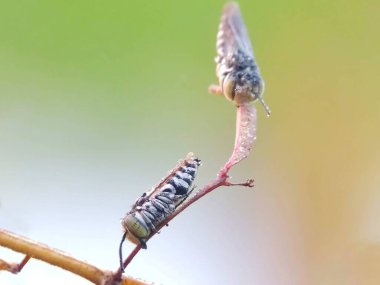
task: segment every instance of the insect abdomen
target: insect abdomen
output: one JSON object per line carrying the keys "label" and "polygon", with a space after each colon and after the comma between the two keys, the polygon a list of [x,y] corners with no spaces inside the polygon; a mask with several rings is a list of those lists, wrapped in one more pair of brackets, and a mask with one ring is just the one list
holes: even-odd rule
{"label": "insect abdomen", "polygon": [[149,237],[151,233],[156,231],[156,227],[169,215],[174,212],[177,207],[188,197],[192,189],[192,185],[201,161],[198,159],[191,156],[180,165],[165,179],[163,184],[153,191],[151,195],[144,194],[122,220],[122,225],[127,233],[127,238],[131,241],[136,244],[140,243],[144,247],[146,247],[145,241]]}

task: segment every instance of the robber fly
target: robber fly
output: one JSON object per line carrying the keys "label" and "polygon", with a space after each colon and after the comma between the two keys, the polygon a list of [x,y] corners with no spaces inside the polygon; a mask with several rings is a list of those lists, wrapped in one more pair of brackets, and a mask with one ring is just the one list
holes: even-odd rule
{"label": "robber fly", "polygon": [[261,76],[245,26],[237,3],[232,2],[225,5],[218,31],[216,49],[217,47],[217,56],[215,60],[217,64],[216,73],[219,80],[219,85],[212,85],[208,88],[211,93],[224,95],[228,100],[232,101],[238,106],[244,103],[252,101],[259,100],[264,107],[268,117],[271,111],[262,98],[264,90],[264,82]]}

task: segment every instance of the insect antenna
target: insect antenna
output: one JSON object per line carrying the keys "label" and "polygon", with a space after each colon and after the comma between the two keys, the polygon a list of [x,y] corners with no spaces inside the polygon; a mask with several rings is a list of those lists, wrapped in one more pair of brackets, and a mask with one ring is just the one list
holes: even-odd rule
{"label": "insect antenna", "polygon": [[268,105],[266,104],[262,97],[259,97],[258,99],[263,106],[266,112],[268,117],[270,116],[271,112]]}
{"label": "insect antenna", "polygon": [[125,231],[122,237],[119,247],[119,259],[121,272],[124,273],[124,267],[122,253],[122,246],[126,238],[127,232],[128,231]]}

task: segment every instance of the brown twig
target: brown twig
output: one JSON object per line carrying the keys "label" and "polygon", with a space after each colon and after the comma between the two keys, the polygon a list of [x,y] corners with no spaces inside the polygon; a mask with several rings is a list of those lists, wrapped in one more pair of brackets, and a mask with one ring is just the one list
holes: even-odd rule
{"label": "brown twig", "polygon": [[[0,229],[0,245],[22,253],[26,254],[25,258],[19,263],[9,263],[0,259],[0,270],[6,270],[15,273],[19,273],[30,258],[35,258],[62,268],[80,276],[90,281],[95,284],[104,285],[111,285],[122,284],[127,285],[148,284],[141,281],[128,277],[122,275],[122,269],[120,268],[114,272],[100,269],[86,262],[78,260],[71,256],[63,252],[45,245],[7,231]],[[157,228],[158,231],[189,206],[207,194],[219,187],[224,186],[236,186],[253,187],[253,179],[250,179],[243,183],[233,183],[228,181],[228,173],[233,166],[248,156],[251,150],[256,134],[256,109],[250,104],[244,104],[238,107],[236,127],[236,136],[234,149],[229,159],[215,178],[202,188],[193,196],[187,200],[171,215],[166,218]],[[137,245],[123,263],[125,269],[141,249],[141,245]],[[156,233],[152,233],[148,240],[155,234]]]}
{"label": "brown twig", "polygon": [[21,272],[20,271],[30,258],[35,258],[69,271],[86,279],[95,284],[104,285],[128,284],[129,285],[142,285],[147,283],[124,276],[118,280],[113,279],[115,275],[113,272],[106,270],[102,270],[86,262],[77,259],[61,251],[50,247],[44,244],[33,241],[29,239],[2,229],[0,229],[0,245],[21,253],[26,254],[26,256],[20,264],[15,264],[0,260],[0,269],[6,270],[15,273]]}
{"label": "brown twig", "polygon": [[26,255],[20,263],[10,263],[0,259],[0,270],[3,270],[8,271],[14,274],[16,274],[20,272],[29,260],[31,257],[27,255]]}
{"label": "brown twig", "polygon": [[[16,251],[26,254],[23,260],[19,263],[9,263],[0,259],[0,270],[6,270],[15,273],[20,272],[30,258],[35,258],[60,267],[84,278],[95,284],[104,285],[111,285],[122,284],[126,285],[141,284],[145,283],[122,275],[123,268],[120,268],[114,272],[102,270],[86,262],[78,260],[67,254],[51,247],[28,239],[4,230],[0,229],[0,246],[4,246]],[[229,159],[219,172],[216,178],[212,180],[191,197],[186,200],[176,211],[165,219],[149,237],[148,240],[164,226],[188,207],[207,194],[222,186],[234,186],[253,187],[253,178],[241,183],[233,183],[228,181],[228,174],[231,168],[249,155],[256,137],[256,123],[257,119],[256,110],[250,102],[240,100],[237,110],[236,129],[235,143],[232,154]],[[123,263],[125,269],[141,249],[141,245],[137,245]],[[268,114],[270,113],[269,109],[260,96],[259,101],[264,105]],[[216,92],[220,93],[222,89],[218,86]]]}
{"label": "brown twig", "polygon": [[[9,263],[0,259],[0,270],[6,270],[15,273],[20,272],[30,258],[35,258],[62,268],[80,276],[90,281],[95,284],[104,285],[115,285],[120,284],[127,285],[142,285],[147,283],[129,277],[123,276],[121,268],[113,272],[100,269],[86,262],[78,260],[71,256],[63,252],[45,245],[15,234],[5,230],[0,229],[0,245],[25,254],[25,258],[19,263]],[[220,171],[216,178],[211,181],[186,201],[171,215],[160,224],[156,229],[159,230],[179,214],[192,204],[215,189],[222,186],[238,186],[253,187],[253,180],[251,179],[243,183],[232,183],[228,181],[228,173],[233,166],[248,156],[251,150],[256,134],[256,109],[250,104],[244,104],[238,107],[236,126],[236,136],[234,149],[229,159]],[[140,250],[141,246],[137,245],[124,262],[124,267],[127,267]],[[155,234],[156,233],[152,233],[148,240]]]}
{"label": "brown twig", "polygon": [[[156,227],[158,231],[188,207],[207,194],[219,187],[224,186],[236,186],[253,187],[253,179],[249,179],[245,182],[241,183],[232,183],[228,181],[228,173],[232,167],[248,156],[252,148],[254,140],[256,139],[256,130],[257,116],[255,107],[251,104],[246,103],[239,106],[237,110],[236,127],[236,134],[234,147],[231,156],[215,178],[202,188],[193,196],[187,199],[174,213],[170,215],[161,223]],[[124,261],[123,266],[125,269],[142,248],[141,245],[137,245],[134,249]],[[115,272],[115,279],[121,278],[123,270],[124,269],[120,268]],[[153,232],[147,240],[149,240],[157,232]]]}
{"label": "brown twig", "polygon": [[117,280],[121,279],[122,277],[123,272],[125,271],[122,269],[127,267],[129,264],[138,253],[141,249],[143,247],[139,244],[138,246],[137,244],[133,250],[124,261],[123,264],[123,268],[122,268],[120,267],[115,271],[114,275],[114,279]]}

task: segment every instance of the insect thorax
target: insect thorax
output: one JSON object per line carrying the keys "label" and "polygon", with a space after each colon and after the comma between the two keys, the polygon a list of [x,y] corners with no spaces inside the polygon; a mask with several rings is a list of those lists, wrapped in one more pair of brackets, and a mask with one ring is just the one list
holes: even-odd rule
{"label": "insect thorax", "polygon": [[217,63],[217,75],[224,94],[229,100],[234,101],[239,104],[243,101],[252,101],[258,98],[262,93],[264,84],[257,65],[252,56],[249,55],[239,50],[237,53],[231,53],[224,56],[219,55],[216,59]]}

